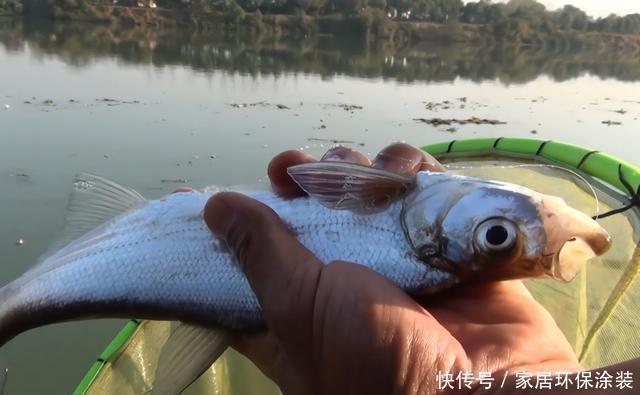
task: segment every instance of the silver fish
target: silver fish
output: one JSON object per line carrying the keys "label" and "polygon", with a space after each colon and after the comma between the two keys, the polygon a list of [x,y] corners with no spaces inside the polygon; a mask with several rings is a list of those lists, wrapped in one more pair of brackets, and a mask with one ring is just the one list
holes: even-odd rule
{"label": "silver fish", "polygon": [[[285,201],[271,192],[253,192],[248,195],[271,207],[295,233],[298,239],[324,262],[341,259],[360,263],[380,273],[411,294],[429,294],[469,281],[545,277],[568,281],[576,274],[587,257],[603,253],[611,243],[607,232],[587,216],[569,207],[559,198],[544,195],[516,185],[442,173],[421,172],[411,178],[359,165],[332,162],[321,162],[291,167],[288,172],[311,197]],[[213,192],[177,193],[149,202],[133,191],[96,176],[80,175],[76,181],[70,204],[70,225],[78,230],[71,235],[79,237],[0,290],[0,345],[27,329],[60,321],[87,317],[122,317],[179,320],[207,327],[235,330],[249,330],[263,326],[260,306],[245,277],[224,245],[213,237],[203,221],[202,209]],[[108,221],[84,234],[94,223],[102,220]],[[570,245],[572,254],[564,253]]]}

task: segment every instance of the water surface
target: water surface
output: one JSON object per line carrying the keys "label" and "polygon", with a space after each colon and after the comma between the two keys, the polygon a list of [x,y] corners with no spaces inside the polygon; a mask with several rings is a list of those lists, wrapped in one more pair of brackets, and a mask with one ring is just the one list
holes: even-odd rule
{"label": "water surface", "polygon": [[[302,149],[319,155],[336,140],[372,155],[388,143],[401,140],[417,145],[473,137],[508,136],[563,140],[605,151],[636,164],[640,109],[640,54],[565,48],[480,48],[427,44],[403,48],[380,45],[367,46],[358,40],[328,38],[292,43],[256,37],[219,37],[180,31],[119,28],[69,23],[61,25],[0,19],[0,282],[6,283],[34,264],[60,230],[73,174],[92,171],[134,188],[150,198],[159,197],[184,184],[196,187],[239,184],[265,187],[266,164],[273,155],[285,149]],[[99,320],[54,325],[24,333],[0,350],[0,361],[10,369],[7,394],[69,393],[121,324],[119,320]],[[413,120],[414,118],[464,118],[477,117],[505,122],[498,125],[447,125],[436,127]]]}

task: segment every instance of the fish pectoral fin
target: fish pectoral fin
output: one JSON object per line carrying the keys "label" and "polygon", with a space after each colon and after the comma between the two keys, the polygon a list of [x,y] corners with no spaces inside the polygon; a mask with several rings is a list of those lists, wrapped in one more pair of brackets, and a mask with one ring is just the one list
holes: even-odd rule
{"label": "fish pectoral fin", "polygon": [[225,330],[199,326],[180,322],[171,334],[161,350],[156,370],[154,383],[150,395],[174,395],[179,394],[183,391],[210,367],[230,345],[232,338],[231,332]]}
{"label": "fish pectoral fin", "polygon": [[371,213],[384,210],[389,204],[402,197],[415,186],[415,177],[403,175],[358,164],[339,162],[321,161],[288,167],[287,172],[293,179],[310,197],[315,199],[324,206],[332,209],[347,210],[362,213]]}

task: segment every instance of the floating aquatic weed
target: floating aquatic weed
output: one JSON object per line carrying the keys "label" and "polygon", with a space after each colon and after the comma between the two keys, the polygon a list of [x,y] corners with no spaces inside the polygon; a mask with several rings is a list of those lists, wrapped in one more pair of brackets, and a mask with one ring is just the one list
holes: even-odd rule
{"label": "floating aquatic weed", "polygon": [[486,124],[491,125],[499,125],[506,124],[506,122],[498,120],[493,119],[489,119],[474,117],[466,119],[454,119],[432,118],[429,119],[425,118],[414,118],[414,121],[416,121],[428,124],[435,126],[448,125],[457,124],[464,125],[469,124],[482,125]]}

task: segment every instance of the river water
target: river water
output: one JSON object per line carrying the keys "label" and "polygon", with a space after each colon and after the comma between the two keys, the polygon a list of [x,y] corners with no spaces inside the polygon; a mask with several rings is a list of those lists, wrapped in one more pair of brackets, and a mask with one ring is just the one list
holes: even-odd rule
{"label": "river water", "polygon": [[[319,155],[337,140],[371,155],[395,140],[417,145],[474,137],[507,136],[561,140],[602,150],[636,164],[640,123],[640,54],[606,50],[590,51],[561,46],[557,48],[480,48],[448,45],[422,44],[407,48],[365,44],[357,40],[328,38],[290,42],[251,37],[224,37],[176,31],[122,28],[69,23],[58,25],[0,19],[0,282],[6,283],[35,263],[62,228],[72,175],[82,172],[97,173],[132,187],[152,199],[187,184],[197,188],[214,184],[265,187],[266,164],[273,155],[285,149],[301,149]],[[54,325],[24,333],[0,349],[0,367],[10,369],[6,394],[69,393],[124,321],[99,320]],[[431,126],[414,119],[435,117],[447,119],[479,118],[501,123]]]}

